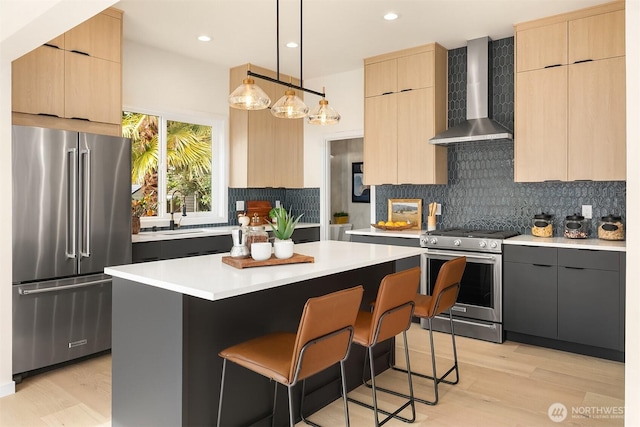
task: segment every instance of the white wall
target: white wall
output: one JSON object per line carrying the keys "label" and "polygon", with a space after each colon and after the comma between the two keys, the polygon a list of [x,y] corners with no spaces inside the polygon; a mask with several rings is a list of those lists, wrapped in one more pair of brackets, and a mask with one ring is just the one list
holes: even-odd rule
{"label": "white wall", "polygon": [[[11,200],[11,181],[12,177],[11,162],[11,62],[39,45],[68,30],[99,12],[114,4],[116,0],[94,0],[81,2],[70,0],[42,0],[31,2],[20,0],[0,0],[0,149],[3,154],[0,158],[0,180],[4,185],[4,200]],[[11,394],[16,390],[12,379],[12,304],[11,300],[12,260],[12,218],[10,205],[6,205],[0,211],[0,224],[4,224],[3,235],[0,241],[0,397]]]}
{"label": "white wall", "polygon": [[214,114],[218,116],[228,117],[229,69],[217,67],[205,62],[179,56],[157,49],[126,40],[123,43],[123,106],[143,108],[156,111],[204,113]]}
{"label": "white wall", "polygon": [[640,226],[640,169],[638,165],[640,161],[640,129],[637,124],[640,116],[640,70],[640,1],[636,0],[626,1],[626,41],[627,129],[627,240],[626,305],[625,400],[625,426],[640,426],[640,385],[640,318],[640,311],[637,306],[640,301],[640,289],[637,278],[640,277]]}

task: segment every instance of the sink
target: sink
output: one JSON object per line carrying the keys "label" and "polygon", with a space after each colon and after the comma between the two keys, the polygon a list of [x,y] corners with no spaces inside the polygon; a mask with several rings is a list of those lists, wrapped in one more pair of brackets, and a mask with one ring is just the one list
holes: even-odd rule
{"label": "sink", "polygon": [[178,229],[176,230],[167,230],[155,232],[155,234],[162,235],[184,235],[200,233],[204,233],[206,231],[202,229]]}

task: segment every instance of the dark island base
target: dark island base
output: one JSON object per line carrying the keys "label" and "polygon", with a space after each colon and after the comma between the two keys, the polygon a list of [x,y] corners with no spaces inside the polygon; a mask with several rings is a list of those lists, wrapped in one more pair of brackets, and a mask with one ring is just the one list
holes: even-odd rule
{"label": "dark island base", "polygon": [[505,331],[505,340],[506,340],[543,347],[564,351],[621,362],[624,362],[625,357],[623,352],[615,350],[575,343],[528,335],[515,332]]}
{"label": "dark island base", "polygon": [[[222,365],[218,352],[223,348],[254,337],[277,331],[296,331],[305,302],[308,298],[362,284],[365,290],[361,309],[368,310],[370,301],[375,299],[381,278],[394,271],[394,263],[385,263],[218,301],[209,301],[117,278],[113,281],[112,396],[112,425],[196,426],[215,425],[217,414]],[[271,414],[273,385],[268,379],[233,364],[229,364],[225,384],[222,425],[270,425],[270,419],[261,419]],[[305,392],[305,415],[309,415],[340,397],[339,370],[336,366],[307,380]],[[353,344],[346,366],[347,388],[351,390],[361,385],[365,350]],[[288,411],[285,387],[279,386],[276,410],[276,425],[288,425]],[[378,373],[387,368],[387,356],[393,348],[393,339],[376,347]],[[299,399],[301,388],[299,383],[293,408],[299,420]]]}

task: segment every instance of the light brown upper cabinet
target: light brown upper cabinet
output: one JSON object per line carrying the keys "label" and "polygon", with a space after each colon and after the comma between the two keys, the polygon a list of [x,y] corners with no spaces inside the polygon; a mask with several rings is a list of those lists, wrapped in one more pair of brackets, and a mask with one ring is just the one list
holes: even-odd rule
{"label": "light brown upper cabinet", "polygon": [[115,9],[108,9],[16,60],[12,64],[12,107],[14,124],[31,125],[115,135],[120,135],[122,107],[122,73],[121,62],[122,12]]}
{"label": "light brown upper cabinet", "polygon": [[428,144],[429,138],[446,129],[447,111],[447,50],[434,43],[365,59],[365,119],[364,142],[364,180],[367,185],[394,184],[447,184],[447,147]]}
{"label": "light brown upper cabinet", "polygon": [[[285,119],[273,117],[269,109],[250,111],[229,108],[230,154],[230,188],[260,188],[269,187],[304,188],[303,161],[304,148],[303,129],[304,119]],[[274,103],[283,96],[288,87],[255,77],[256,84],[264,90]],[[241,84],[247,73],[247,65],[234,67],[230,71],[230,92]],[[276,72],[252,65],[251,71],[276,79]],[[289,76],[281,74],[279,80],[289,82]],[[295,90],[297,96],[304,100],[302,91]],[[291,79],[292,83],[298,85],[299,81]]]}
{"label": "light brown upper cabinet", "polygon": [[65,33],[65,50],[85,54],[89,56],[103,59],[119,63],[121,62],[121,57],[122,17],[108,10],[93,17]]}
{"label": "light brown upper cabinet", "polygon": [[522,182],[593,180],[604,181],[626,180],[625,92],[624,0],[609,3],[547,18],[515,25],[516,52],[515,137],[515,181]]}

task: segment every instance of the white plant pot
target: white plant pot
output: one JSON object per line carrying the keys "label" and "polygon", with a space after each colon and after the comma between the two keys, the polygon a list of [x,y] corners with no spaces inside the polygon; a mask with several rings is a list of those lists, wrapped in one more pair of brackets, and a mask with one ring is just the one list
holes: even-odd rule
{"label": "white plant pot", "polygon": [[274,244],[274,253],[276,258],[281,259],[285,259],[293,257],[294,243],[291,239],[283,240],[275,239]]}

